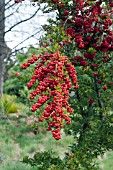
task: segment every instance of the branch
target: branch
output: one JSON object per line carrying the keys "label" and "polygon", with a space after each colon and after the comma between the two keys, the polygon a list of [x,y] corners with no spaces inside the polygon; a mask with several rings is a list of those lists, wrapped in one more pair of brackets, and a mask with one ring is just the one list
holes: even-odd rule
{"label": "branch", "polygon": [[[97,82],[97,79],[94,75],[94,81],[96,94],[97,96],[98,104],[100,108],[101,109],[102,109],[102,103],[101,103],[99,90]],[[103,114],[102,111],[100,111],[100,118],[102,119],[103,118]],[[94,71],[94,67],[92,70]]]}
{"label": "branch", "polygon": [[[16,4],[14,3],[12,4],[6,8],[5,7],[5,11],[14,6]],[[6,6],[6,5],[5,4],[5,6]]]}
{"label": "branch", "polygon": [[18,12],[16,11],[20,8],[18,7],[14,12],[5,17],[1,20],[0,21],[1,22],[5,20],[7,18],[11,16],[16,12]]}
{"label": "branch", "polygon": [[[15,13],[17,12],[20,7],[21,6],[18,6],[15,11],[7,16],[6,15],[3,19],[2,17],[2,21],[1,19],[0,22],[1,22],[10,17]],[[9,9],[10,8],[15,5],[15,3],[9,6],[9,7],[5,9],[5,11]],[[0,29],[1,31],[3,28]],[[4,32],[4,34],[5,34],[5,33]]]}
{"label": "branch", "polygon": [[[81,100],[78,90],[76,90],[76,95],[79,102],[80,103],[81,101]],[[83,107],[80,105],[80,109],[83,116],[84,110],[83,112]]]}
{"label": "branch", "polygon": [[[28,47],[25,46],[20,48],[16,50],[11,53],[10,54],[10,55],[15,56],[15,54],[19,53],[18,52],[31,46],[31,45],[26,46]],[[32,44],[35,46],[37,44]]]}
{"label": "branch", "polygon": [[35,37],[33,36],[37,34],[42,30],[38,30],[38,31],[28,37],[22,41],[12,49],[12,50],[18,47],[18,46],[26,41],[32,37]]}
{"label": "branch", "polygon": [[6,6],[12,1],[10,0],[9,1],[5,3],[5,7]]}
{"label": "branch", "polygon": [[[101,103],[99,90],[97,82],[96,77],[94,77],[95,89],[98,101],[98,106],[99,104],[100,109],[102,109],[102,103]],[[103,114],[101,110],[100,112],[100,116],[101,120],[103,118]]]}
{"label": "branch", "polygon": [[[14,54],[23,49],[27,47],[23,47],[21,48],[16,50],[15,48],[19,47],[18,46],[26,41],[32,37],[33,37],[41,31],[42,30],[38,30],[38,31],[28,37],[22,41],[12,49],[12,52],[10,52],[9,56],[8,54],[5,60],[8,61],[8,60],[12,54]],[[14,52],[13,50],[14,48],[15,50]]]}
{"label": "branch", "polygon": [[8,33],[10,31],[15,27],[18,25],[31,19],[36,15],[40,8],[40,6],[33,15],[28,18],[25,19],[20,21],[12,26],[13,27],[9,27],[11,28],[4,33],[4,34]]}

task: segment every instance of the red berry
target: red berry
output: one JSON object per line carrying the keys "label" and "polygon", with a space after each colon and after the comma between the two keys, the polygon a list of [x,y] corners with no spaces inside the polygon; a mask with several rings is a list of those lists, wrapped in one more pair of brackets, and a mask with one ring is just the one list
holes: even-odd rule
{"label": "red berry", "polygon": [[67,16],[69,15],[69,11],[65,9],[64,11],[64,15]]}
{"label": "red berry", "polygon": [[112,85],[113,83],[113,82],[109,82],[109,85]]}
{"label": "red berry", "polygon": [[101,84],[103,82],[99,79],[98,78],[98,83]]}
{"label": "red berry", "polygon": [[53,40],[54,39],[50,38],[50,42],[53,42]]}
{"label": "red berry", "polygon": [[20,73],[17,72],[16,75],[18,77],[20,77]]}
{"label": "red berry", "polygon": [[107,86],[105,84],[103,87],[104,92],[106,89],[107,91]]}
{"label": "red berry", "polygon": [[74,158],[74,154],[72,154],[71,153],[70,158]]}
{"label": "red berry", "polygon": [[98,76],[98,72],[95,72],[94,75],[96,78]]}
{"label": "red berry", "polygon": [[64,7],[64,3],[60,3],[59,8],[60,6],[60,9]]}
{"label": "red berry", "polygon": [[14,0],[15,3],[19,3],[23,1],[21,0]]}
{"label": "red berry", "polygon": [[91,106],[94,101],[94,99],[92,98],[90,98],[89,103]]}
{"label": "red berry", "polygon": [[87,66],[88,64],[89,63],[85,60],[81,60],[83,61],[80,61],[80,65],[83,66]]}

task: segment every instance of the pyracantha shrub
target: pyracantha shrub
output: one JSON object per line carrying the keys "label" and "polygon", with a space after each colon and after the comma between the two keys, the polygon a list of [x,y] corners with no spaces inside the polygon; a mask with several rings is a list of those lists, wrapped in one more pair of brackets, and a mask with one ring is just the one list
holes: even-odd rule
{"label": "pyracantha shrub", "polygon": [[27,61],[29,62],[22,64],[22,69],[26,69],[28,67],[32,64],[35,64],[35,67],[33,75],[28,83],[28,88],[30,89],[37,81],[38,79],[38,85],[35,90],[33,90],[30,94],[30,99],[33,100],[38,94],[38,98],[37,103],[36,103],[32,105],[31,110],[33,112],[37,111],[45,102],[47,105],[44,110],[44,111],[39,120],[42,121],[46,120],[48,124],[47,130],[52,132],[53,137],[57,140],[61,139],[61,135],[60,131],[63,126],[63,122],[66,121],[66,124],[70,124],[71,120],[69,116],[73,113],[73,109],[70,106],[68,102],[69,96],[69,89],[74,88],[78,88],[78,84],[77,80],[76,71],[74,67],[67,57],[60,54],[60,52],[55,53],[57,54],[47,54],[36,56],[31,56],[33,57]]}
{"label": "pyracantha shrub", "polygon": [[[52,53],[56,53],[56,51],[61,51],[61,53],[67,56],[77,70],[79,85],[80,83],[80,88],[76,90],[72,96],[68,97],[70,85],[67,88],[66,84],[72,84],[72,77],[77,76],[75,71],[70,72],[69,65],[67,68],[68,58],[62,60],[58,58],[55,60],[51,60],[56,56],[62,57],[58,54],[52,54],[40,56],[39,57],[36,62],[31,60],[24,64],[23,68],[29,67],[31,63],[36,63],[37,71],[35,67],[34,74],[27,87],[32,88],[38,81],[38,86],[30,95],[30,99],[34,99],[38,94],[38,103],[34,104],[30,110],[35,111],[44,103],[46,103],[46,107],[40,118],[40,122],[46,120],[48,124],[47,130],[50,130],[56,139],[60,139],[60,130],[65,122],[68,124],[70,123],[70,119],[69,115],[71,114],[71,124],[65,127],[64,129],[66,133],[74,135],[75,140],[70,149],[71,155],[67,156],[67,160],[65,160],[64,170],[68,169],[72,170],[76,169],[93,170],[97,169],[94,161],[97,156],[103,154],[109,150],[113,150],[113,110],[110,108],[113,108],[113,57],[112,53],[113,49],[113,38],[112,23],[113,3],[109,0],[64,0],[35,0],[38,4],[47,2],[42,12],[48,13],[56,11],[56,20],[48,19],[49,24],[42,26],[46,33],[45,35],[41,37],[39,54],[45,54],[45,52]],[[49,65],[50,63],[55,61],[58,64]],[[73,114],[69,111],[73,108],[74,112]],[[68,103],[68,98],[71,105],[71,109]],[[67,75],[61,77],[62,73]],[[71,81],[69,78],[68,74],[70,74]],[[56,168],[54,165],[51,170]],[[59,170],[63,169],[58,166]],[[44,56],[48,56],[46,60]],[[78,83],[75,83],[75,88]],[[34,78],[36,75],[38,78]],[[38,64],[38,59],[39,61],[39,67]]]}

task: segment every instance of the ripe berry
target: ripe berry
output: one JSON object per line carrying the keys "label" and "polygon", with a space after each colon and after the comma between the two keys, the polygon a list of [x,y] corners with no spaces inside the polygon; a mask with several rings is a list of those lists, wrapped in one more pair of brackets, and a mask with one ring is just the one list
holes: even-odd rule
{"label": "ripe berry", "polygon": [[94,101],[94,99],[92,98],[90,98],[89,103],[91,106]]}
{"label": "ripe berry", "polygon": [[98,83],[101,84],[103,82],[99,79],[98,78]]}
{"label": "ripe berry", "polygon": [[20,73],[17,72],[16,75],[19,79],[20,76]]}
{"label": "ripe berry", "polygon": [[104,92],[106,89],[107,91],[107,86],[105,84],[103,87]]}
{"label": "ripe berry", "polygon": [[94,72],[94,76],[97,77],[98,76],[98,72]]}
{"label": "ripe berry", "polygon": [[69,11],[65,9],[64,11],[64,15],[67,16],[69,15]]}

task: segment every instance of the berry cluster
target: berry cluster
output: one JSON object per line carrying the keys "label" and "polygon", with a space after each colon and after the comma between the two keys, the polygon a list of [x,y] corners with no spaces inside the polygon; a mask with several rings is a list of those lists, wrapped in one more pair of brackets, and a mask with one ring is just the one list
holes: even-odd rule
{"label": "berry cluster", "polygon": [[34,112],[38,109],[45,103],[47,104],[47,105],[44,110],[44,111],[39,120],[42,121],[46,120],[48,124],[47,130],[52,132],[53,137],[58,141],[61,137],[60,130],[63,126],[64,119],[66,122],[66,124],[70,124],[71,120],[69,116],[73,111],[73,109],[69,106],[68,102],[69,96],[69,89],[72,88],[72,83],[76,89],[77,87],[77,80],[76,71],[74,67],[70,61],[68,60],[66,56],[61,56],[59,51],[55,54],[51,54],[39,55],[38,57],[34,56],[26,63],[22,64],[22,69],[25,69],[31,65],[29,64],[34,64],[35,62],[35,67],[33,76],[31,78],[30,82],[28,82],[28,88],[32,88],[33,84],[38,80],[38,84],[37,88],[30,93],[30,100],[34,99],[38,94],[39,96],[37,102],[38,103],[33,104],[30,111]]}
{"label": "berry cluster", "polygon": [[[112,9],[113,8],[109,8],[109,12],[108,14],[102,5],[102,0],[94,2],[93,4],[89,2],[85,2],[84,0],[73,0],[73,13],[72,15],[71,10],[72,10],[69,5],[68,7],[65,3],[62,7],[60,1],[59,2],[57,5],[59,5],[60,11],[60,16],[59,20],[62,22],[60,24],[64,25],[63,22],[66,22],[66,32],[69,37],[70,35],[70,39],[75,41],[76,43],[76,45],[79,50],[84,49],[88,52],[89,47],[93,47],[95,50],[99,50],[103,52],[109,51],[113,51],[113,33],[110,29],[110,28],[112,24],[112,20],[110,14],[112,14]],[[109,0],[109,5],[112,7],[112,4]],[[90,57],[92,56],[88,56],[86,57]],[[102,41],[99,40],[101,39]]]}
{"label": "berry cluster", "polygon": [[78,63],[79,61],[80,66],[87,66],[88,64],[88,63],[85,59],[84,60],[82,56],[75,56],[75,57],[71,59],[73,64],[75,65],[77,60]]}

